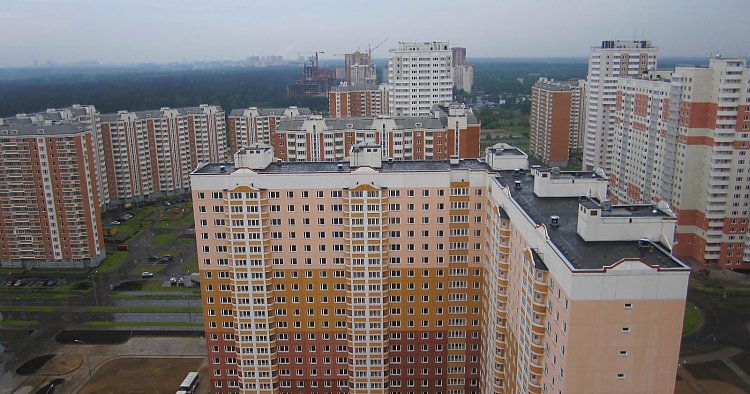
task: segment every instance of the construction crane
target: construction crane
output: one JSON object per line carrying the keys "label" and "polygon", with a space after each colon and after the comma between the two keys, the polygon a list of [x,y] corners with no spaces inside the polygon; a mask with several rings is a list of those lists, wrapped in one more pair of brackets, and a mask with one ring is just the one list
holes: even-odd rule
{"label": "construction crane", "polygon": [[386,38],[379,43],[373,47],[370,47],[369,43],[368,46],[368,54],[370,58],[371,62],[372,60],[372,51],[378,48],[388,40],[388,38]]}

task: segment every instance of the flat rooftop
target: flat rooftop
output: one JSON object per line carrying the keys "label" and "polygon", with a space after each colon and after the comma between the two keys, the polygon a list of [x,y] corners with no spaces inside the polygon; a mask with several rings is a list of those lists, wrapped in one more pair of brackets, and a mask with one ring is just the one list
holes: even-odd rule
{"label": "flat rooftop", "polygon": [[[452,164],[448,161],[383,161],[382,166],[379,171],[384,173],[395,172],[436,171],[448,171],[451,169],[460,169],[483,170],[491,171],[491,168],[483,161],[475,159],[463,159],[457,164]],[[350,172],[357,168],[352,168],[347,160],[342,162],[274,162],[270,164],[264,169],[252,170],[259,173],[305,173],[328,172]],[[195,174],[227,174],[232,172],[236,169],[234,163],[211,163],[203,166],[192,172]],[[224,172],[220,171],[223,166]]]}
{"label": "flat rooftop", "polygon": [[[655,243],[654,247],[646,248],[639,247],[639,241],[613,241],[587,242],[577,234],[577,223],[579,203],[592,207],[601,207],[595,199],[581,202],[579,197],[561,197],[540,198],[533,193],[533,176],[529,170],[515,176],[513,171],[494,171],[483,161],[475,159],[464,159],[453,165],[448,161],[384,161],[378,171],[385,173],[422,171],[427,172],[442,172],[456,169],[483,170],[497,175],[496,180],[503,185],[509,186],[512,196],[531,219],[537,224],[544,224],[553,243],[576,270],[597,270],[626,258],[639,258],[651,265],[667,268],[688,268],[667,252],[668,248],[664,245]],[[325,173],[350,172],[354,169],[346,162],[272,162],[267,168],[253,171],[260,173]],[[649,205],[638,205],[634,206],[614,206],[611,211],[603,212],[603,217],[656,217],[669,215]],[[236,169],[233,163],[211,163],[197,169],[193,174],[204,175],[228,175]],[[559,227],[551,227],[548,222],[553,215],[560,216]],[[575,177],[592,177],[592,173],[576,172],[564,176]],[[544,268],[544,263],[540,257],[535,255],[535,266]],[[515,181],[521,181],[521,190],[514,188]],[[508,216],[501,210],[501,215]]]}
{"label": "flat rooftop", "polygon": [[[575,269],[583,270],[590,269],[600,269],[605,266],[611,265],[625,258],[639,258],[649,264],[667,268],[687,268],[667,252],[668,248],[658,243],[652,248],[640,248],[638,241],[608,241],[586,242],[577,232],[578,207],[580,202],[580,197],[553,197],[541,198],[536,196],[533,191],[533,177],[530,172],[525,172],[519,175],[514,176],[513,171],[499,171],[497,179],[501,184],[509,186],[512,196],[532,220],[537,224],[544,224],[553,243]],[[654,215],[652,206],[644,206],[633,211],[615,209],[616,213],[628,216],[652,216],[667,215],[662,212]],[[560,216],[559,227],[551,227],[549,222],[552,215]],[[515,181],[522,181],[522,186],[520,190],[514,187]],[[592,200],[583,204],[598,204]]]}
{"label": "flat rooftop", "polygon": [[654,206],[649,204],[639,205],[614,205],[609,209],[603,209],[600,202],[596,199],[589,199],[585,201],[580,201],[580,204],[589,209],[602,209],[601,216],[604,217],[671,217],[668,213],[661,210]]}

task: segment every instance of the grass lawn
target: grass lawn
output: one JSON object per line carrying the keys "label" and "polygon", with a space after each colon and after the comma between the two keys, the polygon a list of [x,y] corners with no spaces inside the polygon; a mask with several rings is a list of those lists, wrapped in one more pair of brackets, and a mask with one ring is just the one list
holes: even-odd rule
{"label": "grass lawn", "polygon": [[164,245],[169,244],[174,242],[176,237],[178,237],[174,234],[159,234],[154,237],[153,241],[154,245]]}
{"label": "grass lawn", "polygon": [[688,302],[686,304],[683,325],[683,335],[689,334],[696,330],[703,322],[703,316],[701,311],[692,303]]}
{"label": "grass lawn", "polygon": [[94,306],[86,308],[86,312],[122,313],[201,313],[203,309],[199,306],[195,307],[186,307],[181,306],[177,307],[163,306],[151,306],[133,307],[111,306]]}
{"label": "grass lawn", "polygon": [[13,312],[17,311],[30,312],[52,312],[56,310],[56,308],[51,306],[0,306],[0,312]]}
{"label": "grass lawn", "polygon": [[105,273],[113,271],[126,261],[128,260],[130,254],[126,251],[118,251],[108,255],[105,259],[97,268],[97,272]]}
{"label": "grass lawn", "polygon": [[113,321],[90,321],[82,323],[82,325],[87,326],[107,327],[118,326],[189,326],[202,327],[204,323],[177,322],[143,322]]}
{"label": "grass lawn", "polygon": [[196,293],[197,294],[175,294],[153,295],[126,294],[116,294],[110,295],[110,298],[121,299],[133,299],[156,300],[183,300],[187,299],[196,300],[200,300],[200,295]]}
{"label": "grass lawn", "polygon": [[39,323],[38,321],[34,320],[4,320],[0,321],[0,326],[29,326],[38,325]]}
{"label": "grass lawn", "polygon": [[25,272],[25,268],[3,268],[5,269],[0,269],[0,275],[9,275],[20,274]]}
{"label": "grass lawn", "polygon": [[92,268],[70,268],[62,269],[48,268],[43,269],[33,269],[29,271],[29,273],[36,274],[77,274],[82,275],[80,274],[85,274],[92,270]]}
{"label": "grass lawn", "polygon": [[198,261],[197,257],[192,259],[183,267],[183,271],[192,273],[197,272],[199,271],[198,266]]}

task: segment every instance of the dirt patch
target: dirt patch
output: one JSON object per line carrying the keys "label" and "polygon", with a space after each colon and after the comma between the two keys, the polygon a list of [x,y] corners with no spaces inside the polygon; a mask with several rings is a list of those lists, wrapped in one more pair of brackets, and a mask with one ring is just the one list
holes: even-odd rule
{"label": "dirt patch", "polygon": [[125,358],[111,361],[103,365],[89,383],[81,389],[80,394],[104,393],[114,392],[121,393],[160,393],[171,394],[175,392],[189,371],[197,371],[203,360],[202,358]]}
{"label": "dirt patch", "polygon": [[163,220],[175,220],[180,218],[185,215],[186,210],[183,208],[177,207],[163,210],[158,213],[158,217]]}
{"label": "dirt patch", "polygon": [[16,373],[23,375],[30,375],[35,373],[46,364],[50,360],[55,357],[55,354],[48,354],[46,355],[38,356],[26,362],[16,369]]}
{"label": "dirt patch", "polygon": [[126,342],[130,337],[130,332],[123,330],[65,330],[58,333],[54,339],[59,343],[68,344],[85,345],[89,344],[93,345],[112,344],[120,344]]}
{"label": "dirt patch", "polygon": [[145,281],[127,281],[122,283],[121,283],[116,286],[111,290],[115,291],[141,291],[145,283]]}

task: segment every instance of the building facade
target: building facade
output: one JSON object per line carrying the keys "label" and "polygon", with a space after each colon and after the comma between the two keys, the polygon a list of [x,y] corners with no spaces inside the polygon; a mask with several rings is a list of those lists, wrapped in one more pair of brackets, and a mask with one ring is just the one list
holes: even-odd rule
{"label": "building facade", "polygon": [[277,128],[276,139],[271,141],[277,158],[286,161],[340,161],[346,159],[352,146],[360,142],[373,141],[382,146],[385,157],[395,160],[446,160],[452,157],[471,158],[480,157],[480,124],[473,111],[462,106],[435,107],[429,116],[399,117],[393,116],[346,118],[331,118],[311,117],[307,119],[286,120],[281,122]]}
{"label": "building facade", "polygon": [[262,143],[269,144],[276,139],[276,130],[279,123],[283,120],[300,119],[309,118],[311,114],[309,108],[299,108],[295,106],[291,106],[287,108],[282,108],[260,109],[256,107],[250,107],[246,109],[233,109],[227,119],[227,127],[230,150],[232,154],[242,147],[258,143]]}
{"label": "building facade", "polygon": [[201,105],[200,107],[190,107],[173,109],[166,107],[159,110],[130,112],[126,111],[102,115],[100,125],[109,198],[112,203],[139,200],[176,193],[186,193],[189,188],[189,173],[201,163],[214,162],[227,156],[226,128],[224,111],[218,106]]}
{"label": "building facade", "polygon": [[677,67],[673,73],[652,73],[640,78],[621,79],[618,86],[615,120],[616,130],[614,170],[611,175],[613,199],[630,202],[666,200],[678,214],[676,255],[700,262],[734,268],[750,268],[750,236],[748,230],[750,195],[750,176],[747,172],[750,146],[749,86],[750,74],[745,59],[713,58],[707,67]]}
{"label": "building facade", "polygon": [[571,151],[579,150],[580,136],[582,135],[584,107],[584,81],[571,81],[561,82],[541,78],[532,86],[532,92],[530,118],[530,153],[546,165],[567,167]]}
{"label": "building facade", "polygon": [[0,265],[4,267],[25,268],[55,268],[90,267],[98,265],[105,257],[105,250],[100,212],[96,138],[89,122],[76,119],[61,119],[57,109],[41,115],[29,117],[22,115],[15,118],[0,120]]}
{"label": "building facade", "polygon": [[376,85],[376,74],[371,59],[370,54],[358,51],[345,54],[344,81],[350,86],[369,86]]}
{"label": "building facade", "polygon": [[222,393],[466,393],[630,392],[661,393],[674,390],[689,269],[669,254],[676,221],[664,206],[641,205],[611,206],[598,202],[607,194],[607,179],[592,173],[564,173],[534,168],[530,171],[495,171],[479,160],[423,161],[383,161],[382,145],[366,142],[352,146],[348,163],[277,162],[271,146],[259,145],[238,150],[234,163],[204,165],[192,173],[193,192],[208,358],[213,392]]}
{"label": "building facade", "polygon": [[389,100],[392,116],[427,116],[435,104],[446,105],[452,102],[452,51],[449,47],[448,42],[400,42],[398,48],[390,50],[388,70]]}
{"label": "building facade", "polygon": [[603,41],[601,45],[590,49],[588,73],[586,84],[586,114],[584,156],[583,169],[590,170],[601,168],[609,172],[612,167],[612,157],[614,133],[614,126],[611,119],[616,101],[617,81],[618,77],[636,77],[650,70],[656,70],[658,49],[653,46],[650,41],[632,41],[618,40],[616,41]]}
{"label": "building facade", "polygon": [[343,84],[336,87],[331,88],[329,95],[329,110],[330,116],[334,118],[347,117],[355,117],[387,115],[390,113],[388,92],[385,85],[353,85]]}

